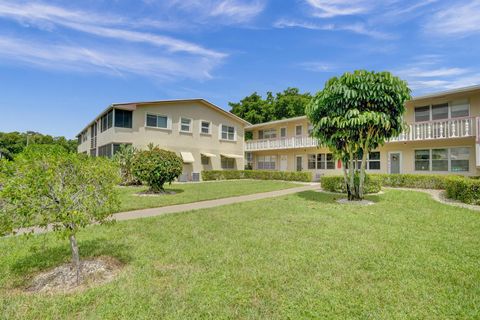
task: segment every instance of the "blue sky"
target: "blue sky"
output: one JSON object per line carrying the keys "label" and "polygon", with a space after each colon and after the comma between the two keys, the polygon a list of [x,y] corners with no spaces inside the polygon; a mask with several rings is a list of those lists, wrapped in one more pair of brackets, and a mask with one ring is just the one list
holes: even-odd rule
{"label": "blue sky", "polygon": [[253,92],[280,91],[290,86],[312,93],[322,89],[326,79],[344,72],[362,68],[379,71],[388,70],[408,81],[415,95],[480,83],[480,1],[392,0],[176,0],[118,0],[46,1],[0,0],[0,131],[33,130],[54,135],[74,136],[88,122],[110,103],[134,101],[202,97],[229,111],[228,101],[236,101]]}

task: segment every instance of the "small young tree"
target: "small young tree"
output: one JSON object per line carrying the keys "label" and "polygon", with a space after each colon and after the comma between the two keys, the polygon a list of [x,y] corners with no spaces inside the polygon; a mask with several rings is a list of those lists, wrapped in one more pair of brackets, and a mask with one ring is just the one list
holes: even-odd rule
{"label": "small young tree", "polygon": [[115,154],[114,159],[120,167],[121,176],[122,180],[122,185],[136,185],[140,183],[133,174],[133,160],[137,149],[130,145],[121,145],[119,151]]}
{"label": "small young tree", "polygon": [[141,151],[135,154],[133,161],[133,174],[141,181],[146,183],[150,188],[150,191],[154,193],[164,193],[164,184],[172,182],[181,175],[183,168],[183,160],[173,152],[164,150],[152,146],[147,150]]}
{"label": "small young tree", "polygon": [[71,247],[73,264],[76,269],[78,283],[80,279],[80,263],[79,252],[76,235],[80,229],[94,223],[105,223],[119,204],[119,199],[114,186],[119,182],[118,169],[111,160],[99,158],[90,158],[73,153],[69,153],[61,146],[31,145],[12,162],[6,178],[2,179],[3,186],[0,192],[0,219],[2,223],[0,227],[0,234],[14,233],[14,228],[29,227],[33,225],[44,228],[51,226],[60,236],[69,238]]}
{"label": "small young tree", "polygon": [[[387,72],[378,73],[361,70],[351,73],[346,73],[339,78],[335,77],[328,80],[323,90],[317,93],[306,109],[306,113],[313,126],[313,136],[319,139],[321,143],[329,148],[338,159],[342,160],[344,176],[349,200],[359,200],[363,198],[364,194],[365,171],[367,156],[370,151],[383,144],[387,140],[400,134],[404,128],[403,116],[405,111],[405,103],[410,97],[410,91],[406,82]],[[361,166],[359,171],[356,163],[361,159]]]}

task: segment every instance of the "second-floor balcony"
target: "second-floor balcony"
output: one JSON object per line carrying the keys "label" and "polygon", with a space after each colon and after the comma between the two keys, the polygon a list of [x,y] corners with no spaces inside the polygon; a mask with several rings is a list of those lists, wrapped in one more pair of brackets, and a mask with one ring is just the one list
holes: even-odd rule
{"label": "second-floor balcony", "polygon": [[417,141],[426,140],[459,138],[472,137],[476,135],[478,119],[480,118],[472,117],[464,117],[466,118],[461,118],[441,120],[415,123],[407,125],[407,127],[405,131],[397,137],[390,139],[390,142]]}
{"label": "second-floor balcony", "polygon": [[[450,119],[436,121],[420,122],[407,125],[405,132],[395,138],[390,139],[389,142],[425,141],[429,140],[450,139],[456,138],[477,137],[477,141],[480,142],[480,133],[477,129],[480,125],[480,117],[468,117],[464,118]],[[259,151],[266,150],[289,149],[315,147],[320,146],[321,143],[315,138],[307,136],[299,136],[295,137],[281,138],[272,139],[250,140],[245,142],[245,151]]]}
{"label": "second-floor balcony", "polygon": [[316,147],[320,145],[317,139],[307,136],[299,136],[295,137],[281,138],[272,139],[250,140],[245,142],[245,151],[273,150],[280,149],[289,149],[311,147]]}

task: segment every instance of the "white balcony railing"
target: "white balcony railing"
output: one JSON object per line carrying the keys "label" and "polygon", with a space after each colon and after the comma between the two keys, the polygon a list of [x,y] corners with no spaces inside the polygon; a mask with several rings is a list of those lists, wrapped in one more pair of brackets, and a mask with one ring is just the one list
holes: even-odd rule
{"label": "white balcony railing", "polygon": [[272,139],[254,140],[250,140],[245,142],[245,151],[269,150],[282,149],[302,148],[309,147],[315,147],[319,146],[318,140],[314,138],[306,136],[301,136],[297,137],[283,138]]}
{"label": "white balcony railing", "polygon": [[455,138],[459,138],[475,136],[476,128],[476,117],[463,118],[453,119],[434,121],[414,123],[408,125],[406,131],[399,136],[395,138],[390,139],[390,142],[415,141],[422,140],[442,139]]}
{"label": "white balcony railing", "polygon": [[[414,123],[407,126],[407,130],[398,137],[390,139],[389,142],[396,142],[415,141],[439,139],[459,138],[468,137],[477,137],[477,140],[480,144],[480,133],[476,128],[480,128],[480,117],[469,117],[463,118],[435,121]],[[317,139],[307,136],[301,136],[299,137],[255,140],[250,140],[245,142],[245,151],[258,151],[265,150],[288,149],[312,147],[316,147],[320,145]]]}

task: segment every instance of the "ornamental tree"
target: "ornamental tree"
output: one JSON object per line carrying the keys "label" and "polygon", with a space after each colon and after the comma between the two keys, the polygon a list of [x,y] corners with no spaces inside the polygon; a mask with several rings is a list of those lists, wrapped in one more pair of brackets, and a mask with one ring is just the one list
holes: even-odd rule
{"label": "ornamental tree", "polygon": [[[403,115],[405,111],[405,102],[410,99],[410,90],[406,82],[388,72],[370,72],[363,70],[358,70],[351,73],[346,73],[340,77],[334,77],[327,81],[324,89],[316,94],[306,109],[306,113],[313,127],[312,136],[318,138],[323,145],[329,148],[336,158],[342,161],[343,173],[349,200],[361,200],[364,196],[365,168],[368,153],[389,139],[399,135],[404,128]],[[360,160],[360,171],[357,167]]]}
{"label": "ornamental tree", "polygon": [[43,145],[30,145],[7,166],[3,166],[4,175],[0,175],[2,187],[0,191],[0,235],[14,233],[16,228],[27,228],[33,226],[44,228],[51,227],[60,237],[69,238],[72,252],[72,258],[77,274],[77,284],[79,281],[81,268],[76,234],[81,229],[91,224],[98,223],[106,223],[114,210],[118,207],[120,201],[114,186],[119,182],[118,169],[111,160],[99,158],[91,158],[73,153],[69,153],[63,148],[59,146]]}
{"label": "ornamental tree", "polygon": [[161,148],[151,146],[148,150],[138,152],[134,155],[133,162],[133,173],[136,178],[145,183],[150,187],[150,192],[157,193],[165,193],[164,184],[173,182],[177,178],[180,176],[183,170],[183,160],[173,152],[160,149]]}
{"label": "ornamental tree", "polygon": [[135,178],[133,174],[133,163],[134,157],[137,151],[137,149],[130,145],[124,145],[122,144],[117,152],[114,157],[115,162],[119,165],[122,181],[122,185],[128,186],[129,185],[138,185],[139,183],[138,179]]}

